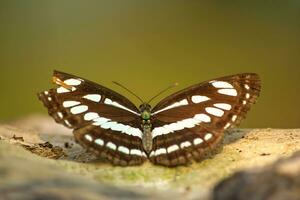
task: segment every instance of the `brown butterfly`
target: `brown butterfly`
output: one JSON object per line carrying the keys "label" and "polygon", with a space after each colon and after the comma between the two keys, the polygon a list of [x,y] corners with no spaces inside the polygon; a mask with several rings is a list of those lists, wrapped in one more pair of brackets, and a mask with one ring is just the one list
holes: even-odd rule
{"label": "brown butterfly", "polygon": [[153,108],[147,103],[143,103],[137,108],[129,99],[103,86],[79,77],[54,70],[53,80],[59,87],[38,94],[39,99],[43,102],[49,113],[57,122],[72,129],[76,140],[83,146],[97,155],[106,159],[116,165],[126,166],[131,165],[138,165],[149,159],[154,164],[169,166],[186,165],[193,160],[198,161],[219,142],[226,130],[239,124],[252,104],[256,102],[261,87],[259,75],[251,73],[246,73],[223,77],[193,85],[162,100]]}

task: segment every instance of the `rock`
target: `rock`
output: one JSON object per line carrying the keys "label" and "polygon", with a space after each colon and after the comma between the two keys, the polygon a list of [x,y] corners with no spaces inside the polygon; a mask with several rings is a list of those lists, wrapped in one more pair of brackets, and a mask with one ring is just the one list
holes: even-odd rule
{"label": "rock", "polygon": [[300,150],[291,157],[282,159],[281,159],[273,164],[268,166],[256,169],[256,168],[249,170],[236,173],[234,175],[218,184],[214,189],[213,194],[213,200],[232,200],[236,199],[243,200],[266,200],[264,199],[273,200],[300,200]]}
{"label": "rock", "polygon": [[22,200],[41,199],[45,200],[56,199],[75,199],[82,200],[86,199],[90,200],[95,199],[149,199],[149,194],[139,192],[127,189],[123,189],[103,184],[78,176],[78,175],[66,173],[62,168],[54,165],[49,162],[44,162],[24,150],[20,147],[10,145],[0,140],[0,199],[3,200]]}
{"label": "rock", "polygon": [[[68,194],[75,190],[81,191],[85,190],[84,194],[96,195],[103,197],[103,190],[99,189],[99,194],[91,188],[111,186],[113,190],[124,191],[125,198],[129,192],[141,199],[153,198],[158,199],[208,199],[212,187],[221,180],[232,175],[235,171],[253,167],[266,166],[281,157],[288,157],[297,150],[300,142],[300,130],[256,129],[234,129],[226,134],[222,146],[200,163],[194,163],[185,167],[167,168],[154,165],[148,162],[141,166],[129,167],[117,167],[97,158],[75,143],[72,133],[69,129],[55,123],[50,117],[35,115],[18,120],[5,125],[0,125],[0,150],[7,153],[0,153],[0,163],[5,169],[0,174],[0,179],[6,176],[6,181],[11,183],[13,189],[15,180],[12,171],[22,175],[28,188],[32,184],[31,177],[35,177],[35,181],[43,173],[42,181],[46,186],[49,179],[49,185],[54,179],[57,183],[66,179],[70,183],[78,183],[77,187],[59,187],[51,186],[51,191],[59,191],[63,194]],[[106,199],[114,199],[113,193],[104,193]],[[22,172],[22,165],[27,169],[32,169],[31,174]],[[46,187],[36,191],[44,191],[44,195],[48,194]],[[7,171],[11,176],[5,175]],[[0,188],[4,185],[0,183]],[[10,159],[13,164],[9,163]]]}

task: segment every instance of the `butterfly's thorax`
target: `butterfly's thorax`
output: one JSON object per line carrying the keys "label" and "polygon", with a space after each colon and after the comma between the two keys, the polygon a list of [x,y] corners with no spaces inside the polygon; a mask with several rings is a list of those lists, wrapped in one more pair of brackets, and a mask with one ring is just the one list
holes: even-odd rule
{"label": "butterfly's thorax", "polygon": [[151,118],[151,112],[150,110],[151,108],[149,104],[148,104],[145,103],[140,106],[141,118],[142,122],[141,124],[143,131],[142,142],[144,150],[149,154],[152,149],[152,125],[150,120]]}

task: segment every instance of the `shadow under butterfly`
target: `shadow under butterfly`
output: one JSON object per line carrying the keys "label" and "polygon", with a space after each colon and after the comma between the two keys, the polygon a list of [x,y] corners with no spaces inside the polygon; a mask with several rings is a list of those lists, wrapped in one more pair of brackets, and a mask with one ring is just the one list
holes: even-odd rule
{"label": "shadow under butterfly", "polygon": [[[251,105],[255,103],[259,95],[261,86],[259,75],[252,73],[246,73],[223,77],[200,83],[189,87],[173,94],[163,99],[153,108],[138,97],[143,102],[138,108],[127,98],[103,86],[76,76],[54,70],[53,81],[58,87],[39,93],[38,96],[48,110],[49,115],[53,117],[56,122],[64,125],[69,128],[73,129],[74,136],[77,142],[100,157],[106,159],[116,165],[126,166],[133,165],[139,165],[148,160],[152,163],[169,167],[188,164],[193,161],[200,161],[207,152],[213,150],[223,137],[225,131],[239,124],[245,116]],[[117,84],[132,93],[126,87]]]}

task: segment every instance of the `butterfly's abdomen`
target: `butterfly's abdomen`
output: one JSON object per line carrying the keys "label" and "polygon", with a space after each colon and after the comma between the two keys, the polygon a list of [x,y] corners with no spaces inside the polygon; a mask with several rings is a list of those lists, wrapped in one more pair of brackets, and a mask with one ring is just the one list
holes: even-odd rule
{"label": "butterfly's abdomen", "polygon": [[151,115],[151,110],[150,112],[151,107],[149,104],[145,103],[140,106],[140,108],[141,116],[143,133],[142,138],[142,144],[144,149],[149,156],[150,151],[151,153],[152,147],[152,130],[152,125],[150,121]]}
{"label": "butterfly's abdomen", "polygon": [[149,154],[152,149],[152,137],[151,124],[145,124],[141,127],[143,127],[143,131],[142,142],[144,150]]}

